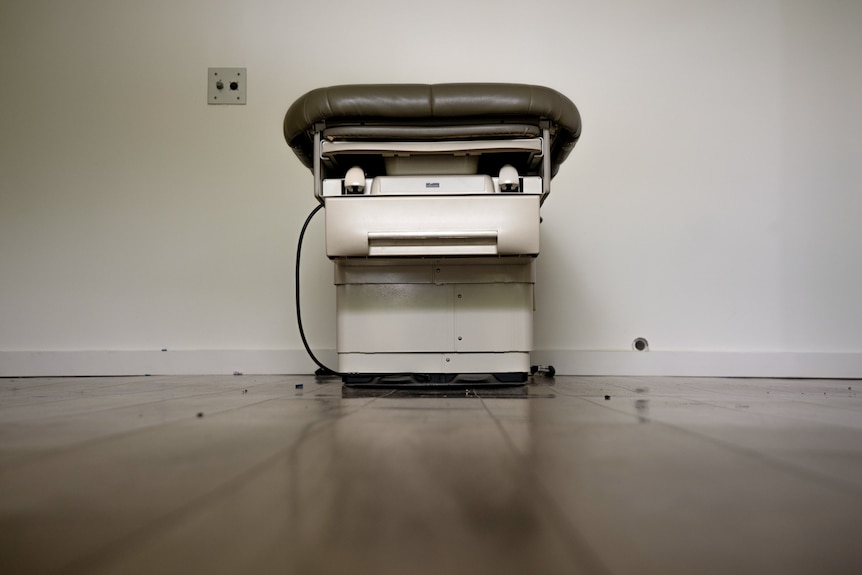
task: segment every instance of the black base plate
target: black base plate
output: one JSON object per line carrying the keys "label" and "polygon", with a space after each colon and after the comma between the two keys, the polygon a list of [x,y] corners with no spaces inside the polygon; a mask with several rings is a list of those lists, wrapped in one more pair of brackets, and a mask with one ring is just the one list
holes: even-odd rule
{"label": "black base plate", "polygon": [[342,376],[342,380],[345,385],[353,387],[371,387],[381,389],[389,389],[450,388],[454,389],[475,388],[485,388],[521,386],[527,382],[529,373],[523,372],[506,372],[504,373],[478,374],[450,374],[442,373],[420,374],[416,373],[400,374],[351,374]]}

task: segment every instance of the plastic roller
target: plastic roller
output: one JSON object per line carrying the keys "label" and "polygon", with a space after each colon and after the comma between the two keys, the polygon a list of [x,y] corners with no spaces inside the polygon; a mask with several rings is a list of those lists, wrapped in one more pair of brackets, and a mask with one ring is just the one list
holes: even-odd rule
{"label": "plastic roller", "polygon": [[344,189],[346,194],[363,194],[366,186],[366,181],[365,174],[362,168],[358,166],[354,166],[349,169],[346,174],[344,180]]}

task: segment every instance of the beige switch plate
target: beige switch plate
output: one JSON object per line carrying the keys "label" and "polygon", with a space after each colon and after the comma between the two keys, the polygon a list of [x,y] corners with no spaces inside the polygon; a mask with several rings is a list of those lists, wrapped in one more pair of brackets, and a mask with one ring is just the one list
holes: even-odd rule
{"label": "beige switch plate", "polygon": [[246,68],[208,68],[208,104],[227,104],[242,105],[246,104],[247,86],[246,87],[247,77]]}

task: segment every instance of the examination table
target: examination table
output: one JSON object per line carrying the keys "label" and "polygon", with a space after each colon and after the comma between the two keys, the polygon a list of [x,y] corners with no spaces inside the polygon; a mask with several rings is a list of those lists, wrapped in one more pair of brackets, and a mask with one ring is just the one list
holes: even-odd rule
{"label": "examination table", "polygon": [[314,194],[324,207],[326,254],[335,264],[337,370],[347,384],[406,377],[417,383],[521,383],[528,378],[533,337],[535,264],[540,242],[540,207],[549,195],[551,180],[578,140],[582,128],[578,109],[567,97],[551,89],[536,85],[459,83],[426,85],[414,84],[342,85],[311,90],[291,105],[283,121],[285,140],[314,177]]}

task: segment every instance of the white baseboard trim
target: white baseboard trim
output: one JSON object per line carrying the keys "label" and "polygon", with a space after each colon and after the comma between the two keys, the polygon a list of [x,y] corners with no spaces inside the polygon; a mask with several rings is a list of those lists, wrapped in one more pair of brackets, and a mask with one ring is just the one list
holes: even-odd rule
{"label": "white baseboard trim", "polygon": [[[651,351],[619,351],[536,350],[531,355],[533,364],[552,365],[559,375],[725,377],[862,379],[862,353],[729,352]],[[0,351],[0,377],[122,376],[127,375],[198,375],[243,373],[248,374],[312,374],[317,367],[302,350],[169,350],[163,351]],[[335,367],[336,362],[334,349],[315,352],[326,365]]]}
{"label": "white baseboard trim", "polygon": [[642,376],[699,377],[806,378],[831,379],[862,379],[862,353],[765,352],[625,351],[586,351],[556,350],[552,351],[535,351],[532,355],[533,364],[552,365],[558,374],[575,375]]}
{"label": "white baseboard trim", "polygon": [[[311,374],[318,368],[308,357],[304,350],[170,350],[163,351],[12,351],[0,352],[0,377],[99,376],[157,375],[174,375],[249,374]],[[321,361],[328,365],[335,366],[335,352],[315,352]]]}

